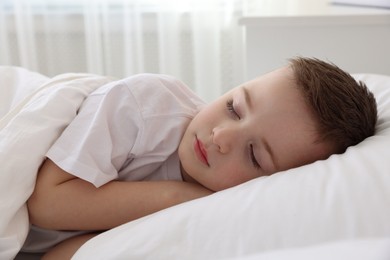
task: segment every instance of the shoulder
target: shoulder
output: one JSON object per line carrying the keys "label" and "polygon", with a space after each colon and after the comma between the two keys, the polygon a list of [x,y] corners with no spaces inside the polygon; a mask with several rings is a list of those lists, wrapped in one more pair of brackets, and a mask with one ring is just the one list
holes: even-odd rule
{"label": "shoulder", "polygon": [[171,111],[169,112],[178,111],[191,111],[190,114],[194,114],[198,110],[200,106],[204,105],[204,101],[199,98],[187,85],[180,80],[172,76],[161,74],[153,74],[145,73],[132,76],[122,80],[122,83],[127,86],[127,88],[141,108],[148,111],[156,109],[161,113]]}
{"label": "shoulder", "polygon": [[121,80],[122,83],[128,86],[131,91],[140,93],[140,92],[144,93],[149,94],[157,92],[170,92],[175,93],[186,92],[190,91],[189,87],[184,83],[178,79],[172,76],[161,74],[142,73],[144,74],[138,74]]}
{"label": "shoulder", "polygon": [[144,84],[157,83],[170,84],[174,84],[180,82],[180,80],[172,76],[163,74],[143,73],[139,74],[136,74],[123,79],[122,81],[124,82],[128,82],[134,84]]}

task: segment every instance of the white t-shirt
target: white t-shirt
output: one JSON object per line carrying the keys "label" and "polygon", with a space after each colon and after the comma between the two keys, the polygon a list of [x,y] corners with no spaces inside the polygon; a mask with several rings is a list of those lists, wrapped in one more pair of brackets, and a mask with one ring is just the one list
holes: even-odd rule
{"label": "white t-shirt", "polygon": [[108,84],[91,94],[85,101],[79,113],[47,153],[47,157],[54,161],[57,165],[67,172],[92,183],[97,187],[115,179],[127,181],[144,180],[181,180],[179,163],[176,151],[187,126],[203,102],[181,82],[169,76],[148,74],[142,74]]}
{"label": "white t-shirt", "polygon": [[[75,118],[49,150],[47,156],[64,170],[99,187],[112,180],[135,181],[146,180],[182,180],[177,149],[188,123],[205,103],[197,96],[182,82],[170,76],[150,74],[140,74],[102,86],[87,97]],[[80,233],[53,231],[32,227],[22,251],[42,251],[63,240]]]}

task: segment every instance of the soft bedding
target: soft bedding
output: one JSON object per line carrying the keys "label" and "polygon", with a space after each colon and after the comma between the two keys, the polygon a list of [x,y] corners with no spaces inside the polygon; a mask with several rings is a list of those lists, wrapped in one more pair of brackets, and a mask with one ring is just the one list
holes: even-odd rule
{"label": "soft bedding", "polygon": [[[379,260],[390,259],[389,245],[390,231],[390,77],[377,75],[355,75],[356,79],[365,81],[377,98],[379,117],[376,134],[357,145],[349,148],[344,154],[331,156],[328,160],[318,162],[267,177],[263,177],[213,195],[176,206],[123,225],[99,235],[80,248],[72,259],[247,259],[366,259]],[[350,258],[342,256],[358,256],[361,258]],[[328,254],[333,257],[319,258]],[[287,258],[290,254],[296,258]]]}
{"label": "soft bedding", "polygon": [[240,257],[240,260],[389,260],[390,252],[390,238],[365,238],[367,239],[344,240],[338,241],[334,241],[327,243],[312,246],[269,251],[270,252],[258,253]]}
{"label": "soft bedding", "polygon": [[37,171],[44,158],[45,153],[66,126],[75,116],[79,107],[86,96],[94,89],[112,80],[106,77],[83,74],[65,74],[50,79],[44,76],[20,68],[8,67],[0,67],[1,100],[0,141],[0,163],[1,167],[0,180],[0,259],[13,259],[22,246],[28,232],[29,226],[28,212],[25,203],[33,191]]}
{"label": "soft bedding", "polygon": [[[254,180],[207,197],[179,205],[123,225],[99,235],[82,246],[72,259],[288,259],[320,259],[328,253],[333,253],[331,259],[346,259],[341,256],[365,256],[364,252],[373,260],[390,259],[390,172],[390,77],[377,75],[356,75],[357,79],[365,81],[378,100],[379,119],[376,134],[341,155],[334,155],[327,160]],[[33,189],[37,170],[48,148],[73,118],[85,97],[96,88],[110,81],[110,78],[83,74],[66,74],[51,79],[19,68],[0,68],[1,99],[0,142],[0,162],[1,166],[0,181],[0,259],[13,259],[23,244],[29,228],[28,217],[25,203]]]}

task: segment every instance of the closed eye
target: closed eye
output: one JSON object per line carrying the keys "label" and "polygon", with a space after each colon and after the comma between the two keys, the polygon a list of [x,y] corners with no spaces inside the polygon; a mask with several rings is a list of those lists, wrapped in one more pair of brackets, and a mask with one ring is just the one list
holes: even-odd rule
{"label": "closed eye", "polygon": [[256,169],[261,169],[261,167],[256,158],[254,153],[253,146],[254,145],[250,144],[250,152],[249,150],[251,160],[253,165]]}
{"label": "closed eye", "polygon": [[241,118],[240,116],[236,111],[234,107],[233,100],[231,99],[227,101],[226,104],[227,109],[229,112],[230,113],[236,118],[240,120]]}

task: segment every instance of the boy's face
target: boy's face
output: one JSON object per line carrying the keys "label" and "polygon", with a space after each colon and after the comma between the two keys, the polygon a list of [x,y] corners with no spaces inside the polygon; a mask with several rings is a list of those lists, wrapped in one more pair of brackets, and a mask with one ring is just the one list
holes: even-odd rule
{"label": "boy's face", "polygon": [[235,88],[208,105],[197,114],[187,128],[179,147],[179,155],[182,166],[182,172],[184,180],[198,183],[214,191],[222,190],[261,176],[270,175],[276,172],[307,164],[319,159],[325,159],[332,153],[329,144],[317,141],[316,123],[314,117],[294,82],[292,70],[288,67],[283,67]]}

